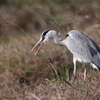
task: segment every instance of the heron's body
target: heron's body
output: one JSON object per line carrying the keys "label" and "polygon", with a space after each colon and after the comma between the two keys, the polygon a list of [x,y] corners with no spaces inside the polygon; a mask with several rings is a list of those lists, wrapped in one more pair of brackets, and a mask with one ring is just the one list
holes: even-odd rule
{"label": "heron's body", "polygon": [[94,69],[95,66],[95,68],[100,70],[100,49],[95,42],[88,37],[84,34],[78,31],[74,30],[72,31],[70,31],[67,36],[65,40],[61,41],[64,42],[66,46],[73,55],[73,56],[76,60],[80,62],[91,63],[91,65],[92,65]]}
{"label": "heron's body", "polygon": [[68,49],[73,55],[74,70],[74,74],[75,76],[76,68],[76,61],[83,62],[87,63],[87,62],[91,64],[93,68],[95,68],[99,70],[100,70],[100,49],[99,47],[94,41],[84,34],[76,30],[73,30],[71,31],[67,34],[65,39],[63,41],[60,36],[60,35],[61,34],[53,30],[46,30],[48,31],[44,31],[41,36],[39,41],[34,47],[32,50],[39,44],[42,42],[43,43],[47,42],[48,40],[53,39],[55,44],[62,46],[64,46],[68,48]]}

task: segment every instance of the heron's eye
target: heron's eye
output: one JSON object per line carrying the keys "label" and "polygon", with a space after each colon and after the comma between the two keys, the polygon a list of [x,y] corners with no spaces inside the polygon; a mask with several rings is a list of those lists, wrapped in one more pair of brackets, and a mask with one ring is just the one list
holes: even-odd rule
{"label": "heron's eye", "polygon": [[68,34],[65,36],[68,37],[70,35]]}
{"label": "heron's eye", "polygon": [[42,42],[45,38],[45,36],[42,36]]}

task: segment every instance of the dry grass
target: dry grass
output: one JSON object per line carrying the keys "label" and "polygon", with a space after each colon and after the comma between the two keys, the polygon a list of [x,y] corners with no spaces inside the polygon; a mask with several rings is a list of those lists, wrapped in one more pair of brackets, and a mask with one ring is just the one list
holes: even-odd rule
{"label": "dry grass", "polygon": [[[75,82],[72,86],[65,82],[63,81],[66,80],[70,82],[72,81],[72,75],[73,67],[71,54],[66,49],[62,51],[62,47],[56,46],[51,42],[49,42],[45,45],[43,47],[39,55],[35,56],[34,57],[34,52],[30,53],[31,46],[27,44],[31,43],[35,43],[35,41],[26,36],[20,36],[20,38],[14,37],[9,37],[9,42],[7,43],[2,43],[0,49],[0,62],[1,60],[0,66],[1,70],[0,71],[0,99],[3,100],[14,100],[12,99],[21,100],[73,100],[80,100],[81,97],[81,100],[99,100],[100,91],[99,86],[100,88],[100,81],[99,72],[89,68],[91,67],[87,64],[87,68],[88,71],[86,81],[84,84],[83,77],[83,68],[81,68],[82,64],[78,64],[77,78]],[[38,34],[34,35],[38,40]],[[95,40],[98,41],[100,40]]]}
{"label": "dry grass", "polygon": [[[8,0],[9,4],[16,4],[15,7],[11,6],[11,7],[4,6],[0,6],[0,34],[1,32],[0,39],[0,100],[100,100],[100,72],[91,68],[89,64],[86,65],[87,69],[87,77],[85,83],[83,80],[83,72],[84,70],[81,63],[77,63],[77,77],[76,81],[72,85],[73,73],[72,75],[73,69],[72,56],[67,49],[63,47],[57,46],[50,40],[46,45],[45,44],[37,56],[34,56],[34,52],[30,53],[32,46],[28,44],[35,44],[36,40],[32,37],[34,37],[38,40],[41,33],[43,31],[46,29],[54,29],[61,32],[62,38],[64,38],[68,31],[72,29],[76,29],[86,34],[94,40],[100,46],[100,34],[99,13],[99,5],[94,2],[81,4],[82,3],[74,5],[74,2],[71,0],[68,3],[68,5],[63,3],[59,1],[60,2],[55,1],[55,3],[47,1],[51,3],[47,6],[47,2],[45,0],[45,4],[39,0],[37,1],[42,4],[38,4],[34,0],[34,6],[38,5],[38,8],[32,6],[32,0],[22,2],[15,0],[17,1]],[[94,9],[98,9],[98,11],[93,14]],[[25,6],[23,4],[27,5],[28,3],[32,7]],[[28,32],[32,33],[34,34],[28,34]],[[65,9],[61,6],[63,5]],[[10,8],[8,12],[8,7]]]}

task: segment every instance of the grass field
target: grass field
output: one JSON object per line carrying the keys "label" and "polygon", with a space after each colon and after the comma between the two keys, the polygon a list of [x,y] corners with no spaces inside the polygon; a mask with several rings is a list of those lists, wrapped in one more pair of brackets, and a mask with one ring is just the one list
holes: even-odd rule
{"label": "grass field", "polygon": [[54,2],[50,0],[42,2],[41,0],[36,1],[34,0],[23,1],[19,0],[4,0],[4,2],[0,2],[0,59],[0,100],[100,100],[100,72],[91,68],[90,64],[86,64],[87,74],[86,79],[84,83],[83,75],[84,71],[83,64],[77,62],[77,78],[72,85],[73,73],[73,68],[72,55],[67,48],[58,46],[53,43],[53,41],[49,41],[48,43],[43,46],[41,50],[37,56],[34,55],[35,52],[30,52],[32,46],[36,43],[40,36],[43,31],[47,29],[53,29],[60,32],[63,39],[65,38],[65,36],[70,30],[75,29],[80,31],[87,35],[91,38],[100,46],[100,27],[99,2],[98,0],[90,2],[91,1],[85,2],[78,1],[75,6],[73,0],[63,1],[59,0]]}

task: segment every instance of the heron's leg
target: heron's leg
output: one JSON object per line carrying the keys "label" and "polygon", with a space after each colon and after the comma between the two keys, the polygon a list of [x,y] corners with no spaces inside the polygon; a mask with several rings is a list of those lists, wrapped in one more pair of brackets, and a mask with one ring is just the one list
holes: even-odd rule
{"label": "heron's leg", "polygon": [[84,69],[84,82],[86,78],[86,69]]}
{"label": "heron's leg", "polygon": [[86,78],[86,70],[85,63],[83,63],[84,69],[84,82]]}
{"label": "heron's leg", "polygon": [[74,82],[76,78],[76,61],[77,61],[75,57],[73,57],[73,61],[74,67],[73,73],[74,77]]}

